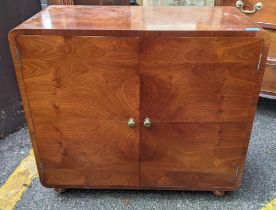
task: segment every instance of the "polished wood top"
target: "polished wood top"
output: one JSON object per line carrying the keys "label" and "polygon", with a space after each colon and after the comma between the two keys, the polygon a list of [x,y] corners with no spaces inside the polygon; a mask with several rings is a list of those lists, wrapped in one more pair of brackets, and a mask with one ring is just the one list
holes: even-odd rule
{"label": "polished wood top", "polygon": [[234,32],[239,31],[254,33],[258,30],[263,30],[237,9],[233,7],[169,7],[163,6],[150,7],[128,6],[50,6],[33,17],[20,25],[16,29],[22,29],[29,32],[31,31],[39,34],[43,33],[50,34],[54,31],[60,30],[68,32],[69,31],[99,31],[104,32],[113,31],[114,34],[117,31],[124,31],[128,34],[138,35],[133,32],[154,31],[186,32],[193,31],[219,31],[221,32],[230,31]]}

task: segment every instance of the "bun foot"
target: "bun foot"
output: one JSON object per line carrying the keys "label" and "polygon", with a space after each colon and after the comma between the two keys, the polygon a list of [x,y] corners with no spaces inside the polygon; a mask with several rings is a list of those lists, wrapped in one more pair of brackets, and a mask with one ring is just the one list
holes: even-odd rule
{"label": "bun foot", "polygon": [[214,195],[219,196],[223,196],[225,193],[225,191],[212,191]]}
{"label": "bun foot", "polygon": [[66,189],[64,188],[54,188],[55,191],[59,193],[62,193],[66,191]]}

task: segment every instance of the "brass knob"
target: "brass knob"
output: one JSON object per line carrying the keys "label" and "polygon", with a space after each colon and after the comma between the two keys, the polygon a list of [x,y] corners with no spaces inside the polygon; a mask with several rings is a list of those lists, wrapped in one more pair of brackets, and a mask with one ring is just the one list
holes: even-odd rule
{"label": "brass knob", "polygon": [[144,127],[148,128],[151,127],[151,122],[150,118],[145,118],[144,121],[143,125],[144,123]]}
{"label": "brass knob", "polygon": [[136,126],[136,123],[134,118],[130,118],[128,121],[128,127],[133,128]]}

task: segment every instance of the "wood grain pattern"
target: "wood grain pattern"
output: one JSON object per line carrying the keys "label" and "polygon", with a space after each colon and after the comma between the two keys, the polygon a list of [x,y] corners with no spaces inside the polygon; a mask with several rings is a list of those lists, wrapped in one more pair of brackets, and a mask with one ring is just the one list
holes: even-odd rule
{"label": "wood grain pattern", "polygon": [[236,187],[240,161],[246,151],[243,142],[247,142],[249,138],[247,131],[248,127],[247,123],[251,120],[251,109],[256,93],[257,78],[261,77],[262,73],[258,72],[258,64],[263,42],[260,38],[191,38],[157,39],[143,38],[141,42],[141,120],[149,117],[154,125],[148,129],[142,128],[141,132],[140,175],[140,184],[146,186],[181,186],[189,188],[226,187]]}
{"label": "wood grain pattern", "polygon": [[[138,48],[139,38],[78,37],[66,38],[58,36],[19,36],[17,40],[21,58],[25,89],[31,110],[40,155],[40,159],[44,171],[47,175],[45,180],[46,184],[49,176],[48,169],[66,169],[75,171],[84,170],[94,171],[99,176],[99,185],[103,182],[100,177],[105,178],[101,174],[114,171],[114,176],[110,176],[106,184],[138,185],[139,164],[138,160],[139,142],[139,134],[136,129],[127,128],[127,120],[131,117],[138,119],[139,91],[139,83]],[[75,180],[71,180],[71,184],[77,184]],[[63,179],[57,179],[61,184]]]}
{"label": "wood grain pattern", "polygon": [[256,85],[255,81],[258,74],[257,67],[260,53],[263,43],[259,38],[247,38],[243,39],[239,38],[180,38],[176,39],[143,39],[141,46],[141,68],[142,74],[141,78],[142,82],[141,95],[141,119],[148,117],[155,121],[176,122],[230,122],[247,121]]}
{"label": "wood grain pattern", "polygon": [[[41,182],[44,186],[64,188],[106,188],[151,189],[206,190],[216,191],[235,190],[240,185],[249,139],[268,52],[268,38],[264,30],[246,32],[245,27],[256,27],[250,20],[233,8],[199,8],[206,17],[190,15],[196,8],[170,8],[104,7],[60,6],[50,8],[40,13],[11,32],[9,38],[17,75],[27,119],[31,134]],[[127,120],[131,117],[135,118],[138,123],[135,128],[127,128]],[[142,123],[145,116],[152,119],[152,127],[144,128]],[[174,17],[164,20],[173,11],[179,15],[180,22]],[[240,18],[229,18],[226,12]],[[211,17],[220,19],[215,21]],[[184,22],[188,25],[179,24]]]}
{"label": "wood grain pattern", "polygon": [[231,188],[235,185],[240,165],[240,159],[244,150],[242,142],[247,141],[246,130],[247,132],[247,123],[172,123],[154,122],[151,128],[141,128],[141,145],[140,184],[143,186],[180,186],[190,188],[214,188],[218,187]]}
{"label": "wood grain pattern", "polygon": [[[263,36],[263,31],[245,31],[245,28],[259,27],[247,17],[235,8],[231,7],[167,7],[163,6],[149,7],[113,6],[50,6],[45,9],[32,18],[23,23],[14,30],[22,33],[39,34],[50,35],[48,34],[61,35],[67,34],[83,35],[136,36],[140,36],[144,33],[159,32],[166,34],[177,36],[256,36],[257,33]],[[231,16],[224,14],[232,14]]]}

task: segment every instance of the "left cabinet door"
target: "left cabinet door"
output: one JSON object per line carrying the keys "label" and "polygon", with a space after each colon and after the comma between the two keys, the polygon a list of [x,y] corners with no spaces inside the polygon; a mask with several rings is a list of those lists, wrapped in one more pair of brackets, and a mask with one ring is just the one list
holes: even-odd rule
{"label": "left cabinet door", "polygon": [[38,151],[34,151],[40,158],[40,165],[43,176],[43,184],[50,187],[54,186],[98,188],[138,186],[139,178],[139,125],[133,128],[128,127],[128,118],[138,119],[139,101],[139,38],[133,37],[129,38],[123,37],[99,37],[77,36],[70,37],[38,35],[21,35],[16,38],[22,66],[22,76],[25,93],[29,104],[23,104],[31,110],[31,115],[27,120],[33,124]]}

